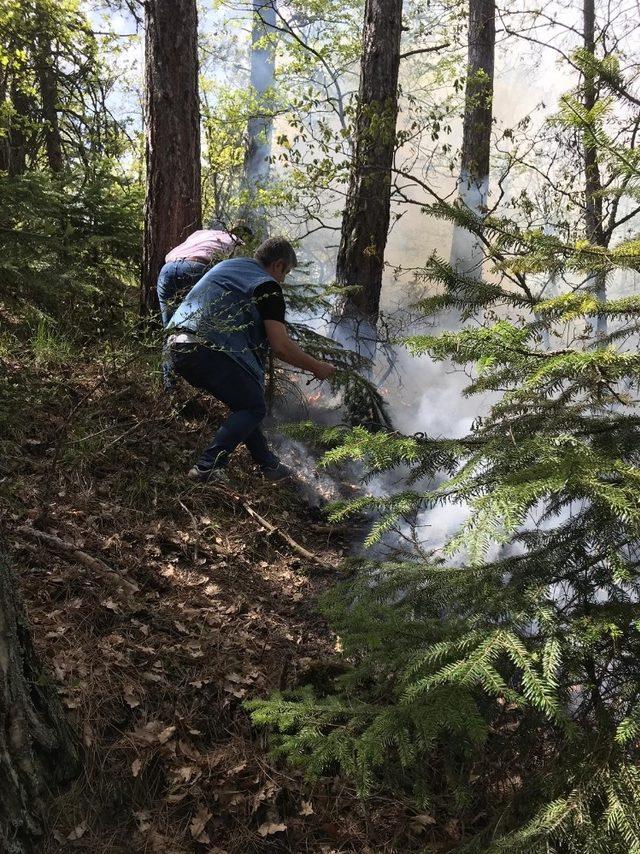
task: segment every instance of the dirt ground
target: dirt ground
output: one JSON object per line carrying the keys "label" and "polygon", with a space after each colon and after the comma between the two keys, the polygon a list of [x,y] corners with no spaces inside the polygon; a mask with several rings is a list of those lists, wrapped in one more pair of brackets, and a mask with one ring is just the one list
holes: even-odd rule
{"label": "dirt ground", "polygon": [[317,680],[336,665],[335,639],[314,608],[318,594],[333,581],[354,533],[330,527],[318,512],[307,508],[293,490],[263,482],[242,453],[234,463],[232,486],[192,486],[184,475],[195,453],[221,416],[214,405],[192,400],[186,389],[170,401],[137,365],[133,358],[49,367],[6,361],[11,412],[7,418],[6,469],[2,474],[2,529],[21,581],[37,646],[49,665],[65,707],[84,746],[84,771],[72,787],[54,799],[51,810],[52,835],[42,843],[42,853],[64,852],[244,854],[250,852],[399,852],[421,847],[408,806],[383,795],[362,804],[346,779],[329,776],[313,783],[269,755],[268,733],[253,729],[242,701]]}

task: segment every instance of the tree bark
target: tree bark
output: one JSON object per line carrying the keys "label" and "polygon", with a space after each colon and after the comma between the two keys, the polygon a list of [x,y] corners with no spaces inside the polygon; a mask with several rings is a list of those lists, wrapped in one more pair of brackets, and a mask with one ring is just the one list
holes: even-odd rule
{"label": "tree bark", "polygon": [[[10,122],[5,118],[2,127],[0,127],[0,171],[8,171],[10,163],[10,146],[9,142]],[[0,68],[0,104],[5,104],[7,98],[9,82],[9,72],[7,68]]]}
{"label": "tree bark", "polygon": [[201,226],[201,185],[199,100],[198,96],[197,13],[196,0],[150,0],[146,3],[145,66],[146,96],[145,102],[146,164],[146,191],[141,296],[141,311],[146,314],[157,309],[156,281],[167,252]]}
{"label": "tree bark", "polygon": [[[583,150],[585,174],[585,225],[586,237],[590,242],[600,246],[607,246],[607,241],[604,234],[602,188],[598,151],[589,130],[585,129],[583,136]],[[595,56],[595,15],[594,0],[584,0],[583,9],[583,21],[584,29],[583,40],[585,51]],[[595,105],[597,98],[595,75],[589,67],[584,70],[584,87],[583,102],[586,110],[591,111]],[[597,298],[602,301],[606,300],[606,275],[600,271],[589,276],[590,284],[594,287]],[[595,320],[597,335],[602,336],[607,332],[607,316],[598,315]]]}
{"label": "tree bark", "polygon": [[267,185],[270,175],[270,161],[273,131],[273,112],[274,106],[272,94],[275,83],[275,73],[276,17],[275,0],[253,0],[253,15],[251,53],[251,69],[250,82],[252,94],[255,99],[255,114],[249,117],[247,127],[247,144],[244,163],[244,185],[247,196],[243,218],[248,220],[257,238],[266,238],[267,226],[265,212],[258,204],[257,198],[259,189]]}
{"label": "tree bark", "polygon": [[396,143],[396,125],[398,109],[398,78],[402,21],[402,0],[366,0],[364,18],[363,49],[353,157],[345,209],[343,214],[341,239],[337,260],[336,277],[339,284],[358,288],[347,296],[343,310],[344,315],[363,319],[374,328],[378,318],[384,260],[390,217],[391,173]]}
{"label": "tree bark", "polygon": [[60,173],[64,167],[64,159],[58,112],[58,94],[54,67],[53,66],[51,41],[46,34],[42,33],[37,40],[35,55],[35,67],[41,99],[41,112],[43,121],[45,148],[48,166],[51,172],[55,174]]}
{"label": "tree bark", "polygon": [[79,755],[78,746],[66,721],[55,690],[44,674],[33,647],[22,604],[6,555],[0,546],[0,849],[5,854],[25,854],[41,850],[46,800],[50,790],[71,780],[79,770]]}
{"label": "tree bark", "polygon": [[[482,217],[487,211],[489,180],[493,94],[495,42],[495,0],[469,0],[468,57],[460,173],[457,186],[459,203],[477,217]],[[460,274],[481,276],[483,254],[479,241],[463,226],[456,224],[454,228],[451,253],[451,264]]]}
{"label": "tree bark", "polygon": [[12,117],[9,132],[9,149],[8,168],[11,176],[19,176],[25,174],[27,161],[27,136],[25,127],[29,119],[32,106],[30,97],[24,93],[15,79],[12,83],[10,95],[14,113]]}

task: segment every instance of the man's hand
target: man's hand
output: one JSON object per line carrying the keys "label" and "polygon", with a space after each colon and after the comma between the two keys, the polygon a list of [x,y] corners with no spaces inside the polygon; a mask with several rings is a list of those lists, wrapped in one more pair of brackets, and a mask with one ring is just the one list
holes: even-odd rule
{"label": "man's hand", "polygon": [[271,348],[276,356],[292,366],[297,367],[314,374],[317,379],[322,380],[326,379],[336,372],[336,368],[332,365],[321,361],[306,353],[289,337],[285,324],[278,321],[266,319],[264,323],[266,332]]}
{"label": "man's hand", "polygon": [[315,368],[313,372],[315,376],[318,380],[322,381],[329,378],[334,375],[337,370],[335,366],[325,362],[319,362],[317,368]]}

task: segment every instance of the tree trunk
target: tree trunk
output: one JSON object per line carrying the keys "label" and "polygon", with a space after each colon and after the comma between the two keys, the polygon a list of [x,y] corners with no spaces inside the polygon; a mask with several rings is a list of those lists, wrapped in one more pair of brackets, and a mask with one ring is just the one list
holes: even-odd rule
{"label": "tree trunk", "polygon": [[270,175],[270,163],[273,129],[273,91],[275,83],[275,69],[276,19],[275,0],[253,0],[253,14],[251,56],[251,73],[250,82],[252,94],[255,99],[254,115],[250,116],[247,127],[247,145],[244,164],[244,185],[247,196],[244,217],[251,225],[257,238],[266,237],[267,226],[265,212],[258,204],[257,199],[259,188],[267,186]]}
{"label": "tree trunk", "polygon": [[13,176],[23,175],[26,170],[27,141],[26,128],[32,105],[29,96],[24,93],[18,83],[14,80],[11,86],[11,100],[14,112],[9,131],[9,173]]}
{"label": "tree trunk", "polygon": [[79,771],[79,756],[78,747],[66,722],[54,688],[45,677],[33,647],[21,600],[5,554],[0,550],[0,849],[3,854],[21,854],[42,850],[46,798],[51,788],[68,782]]}
{"label": "tree trunk", "polygon": [[197,0],[146,0],[145,68],[146,194],[141,293],[141,309],[144,314],[157,309],[156,281],[167,252],[201,226],[200,119],[199,115],[197,35]]}
{"label": "tree trunk", "polygon": [[44,33],[38,37],[35,54],[35,67],[40,93],[46,155],[50,171],[55,174],[60,173],[64,167],[64,160],[58,113],[58,96],[55,72],[53,65],[51,40]]}
{"label": "tree trunk", "polygon": [[[602,187],[597,148],[588,129],[584,130],[583,148],[585,171],[585,225],[586,237],[590,242],[600,246],[606,246],[603,224],[603,214]],[[590,55],[595,55],[595,15],[594,0],[584,0],[583,11],[584,35],[584,48]],[[584,91],[583,102],[586,110],[591,111],[596,103],[597,96],[594,71],[587,67],[584,72]],[[606,274],[598,272],[589,276],[589,283],[595,290],[597,298],[602,301],[606,300]],[[607,332],[607,316],[598,315],[595,320],[597,335],[602,336]]]}
{"label": "tree trunk", "polygon": [[[495,44],[495,0],[469,0],[468,63],[465,93],[465,104],[460,172],[457,186],[459,202],[478,218],[486,214],[489,182]],[[483,254],[479,240],[462,226],[456,224],[454,228],[451,253],[451,264],[460,274],[481,277]]]}
{"label": "tree trunk", "polygon": [[[8,171],[10,163],[10,146],[9,141],[10,123],[5,114],[2,118],[2,124],[0,127],[0,171]],[[7,68],[0,67],[0,104],[5,105],[7,99],[9,83],[9,72]]]}
{"label": "tree trunk", "polygon": [[352,167],[342,223],[341,240],[337,259],[336,276],[338,283],[345,286],[358,286],[356,290],[347,296],[343,310],[343,316],[364,320],[373,330],[378,318],[384,259],[390,216],[391,172],[396,144],[396,124],[398,109],[398,78],[402,21],[402,0],[366,0],[364,18],[363,49]]}

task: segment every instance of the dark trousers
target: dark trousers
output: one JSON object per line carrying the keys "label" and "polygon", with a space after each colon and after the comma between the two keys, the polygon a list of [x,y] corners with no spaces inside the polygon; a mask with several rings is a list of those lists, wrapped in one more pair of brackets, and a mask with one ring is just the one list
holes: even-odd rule
{"label": "dark trousers", "polygon": [[[161,311],[163,327],[167,326],[177,307],[191,289],[204,274],[207,268],[204,263],[186,260],[165,263],[161,269],[157,283],[157,292]],[[165,349],[163,356],[162,372],[165,389],[170,390],[174,383],[171,374],[171,364]]]}
{"label": "dark trousers", "polygon": [[176,344],[168,348],[173,369],[191,385],[209,393],[229,407],[231,413],[221,426],[198,460],[198,466],[203,469],[225,466],[229,456],[240,443],[244,443],[256,463],[263,467],[272,467],[278,464],[278,459],[270,450],[260,426],[267,413],[264,390],[257,380],[225,353],[197,344]]}

